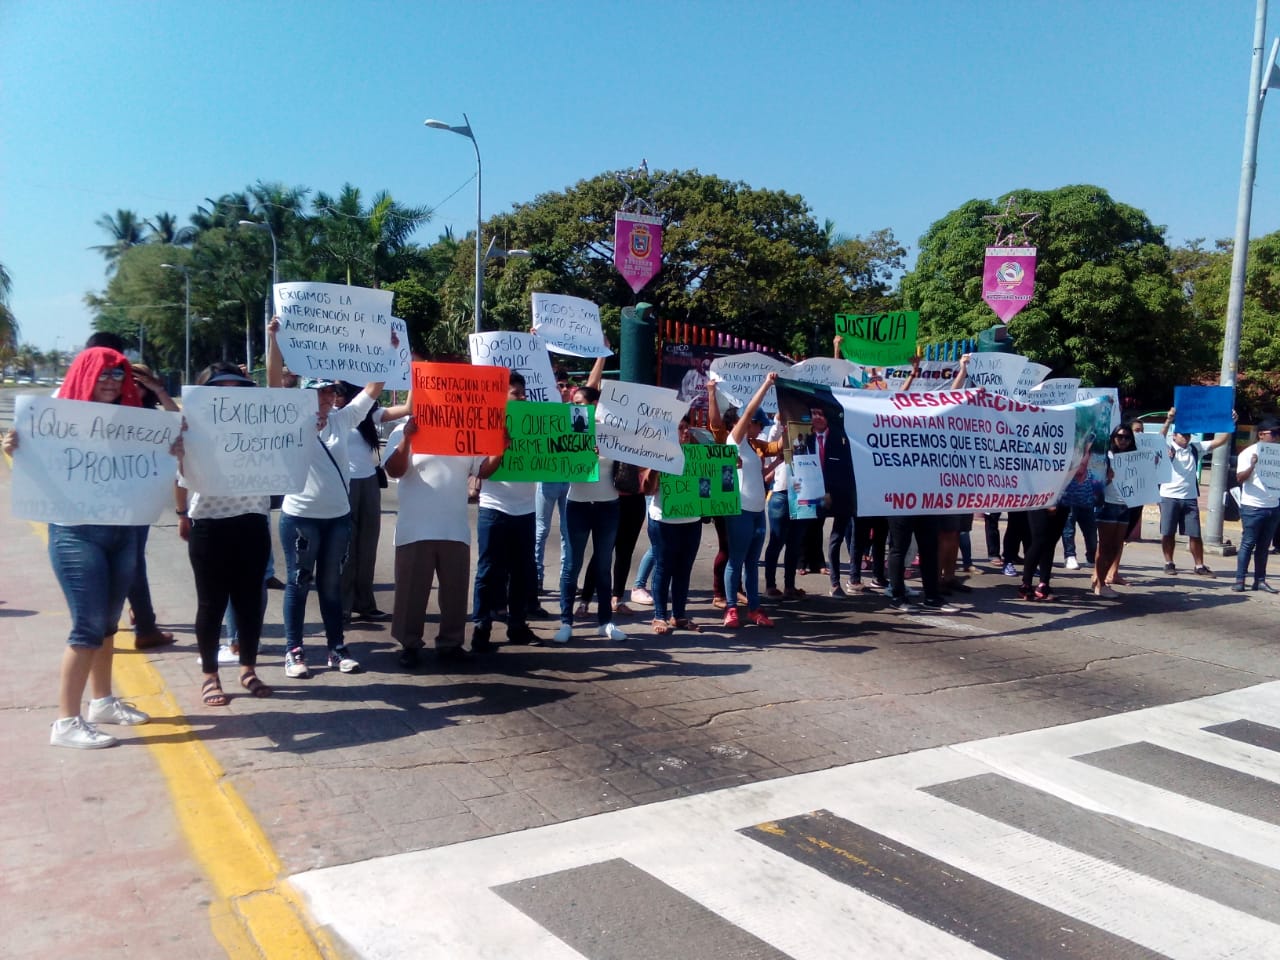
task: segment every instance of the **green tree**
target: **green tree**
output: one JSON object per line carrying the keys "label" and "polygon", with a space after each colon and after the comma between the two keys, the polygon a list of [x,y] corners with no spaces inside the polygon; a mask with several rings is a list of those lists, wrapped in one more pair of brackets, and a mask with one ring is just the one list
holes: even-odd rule
{"label": "green tree", "polygon": [[1155,226],[1141,210],[1116,201],[1099,187],[1078,184],[1049,191],[1016,190],[996,201],[971,200],[933,224],[922,238],[916,268],[903,277],[900,288],[904,307],[921,311],[922,330],[933,339],[970,337],[999,322],[980,296],[985,247],[994,239],[994,229],[982,218],[1002,214],[1007,197],[1016,197],[1021,210],[1040,214],[1027,233],[1038,250],[1035,298],[1008,325],[1020,352],[1051,367],[1055,376],[1078,376],[1088,385],[1114,385],[1154,403],[1166,403],[1175,384],[1185,383],[1211,359],[1211,336],[1193,322],[1161,227]]}
{"label": "green tree", "polygon": [[109,276],[113,273],[120,258],[128,249],[146,242],[146,223],[132,210],[118,209],[115,215],[103,214],[95,224],[109,234],[111,242],[90,248],[96,251],[102,253],[107,262],[107,272]]}
{"label": "green tree", "polygon": [[142,360],[158,370],[182,369],[185,349],[185,324],[183,280],[180,272],[163,269],[161,263],[184,263],[189,254],[181,248],[157,243],[148,243],[128,249],[117,259],[117,268],[103,295],[88,294],[85,301],[96,313],[94,329],[118,333],[135,349],[142,348]]}
{"label": "green tree", "polygon": [[11,277],[4,265],[0,263],[0,368],[10,361],[17,351],[20,332],[20,325],[8,305],[12,287]]}
{"label": "green tree", "polygon": [[146,242],[153,243],[182,246],[188,246],[194,239],[196,231],[193,227],[179,227],[176,215],[165,212],[161,212],[151,219],[144,222],[149,232]]}
{"label": "green tree", "polygon": [[374,286],[403,276],[407,265],[406,261],[414,252],[409,241],[416,229],[430,219],[430,211],[424,207],[408,207],[398,203],[386,190],[375,194],[369,208],[363,208],[360,189],[346,183],[335,198],[321,191],[313,202],[316,230],[315,243],[320,261],[332,275],[328,279],[364,286]]}

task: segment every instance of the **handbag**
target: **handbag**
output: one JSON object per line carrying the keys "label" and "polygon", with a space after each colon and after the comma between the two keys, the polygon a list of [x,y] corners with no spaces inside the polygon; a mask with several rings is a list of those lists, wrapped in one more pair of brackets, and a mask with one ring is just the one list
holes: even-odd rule
{"label": "handbag", "polygon": [[612,468],[612,483],[619,494],[638,494],[640,490],[640,483],[639,468],[633,464],[615,461]]}
{"label": "handbag", "polygon": [[375,467],[375,474],[377,478],[378,486],[381,489],[387,489],[389,485],[389,482],[387,474],[384,468],[380,465]]}

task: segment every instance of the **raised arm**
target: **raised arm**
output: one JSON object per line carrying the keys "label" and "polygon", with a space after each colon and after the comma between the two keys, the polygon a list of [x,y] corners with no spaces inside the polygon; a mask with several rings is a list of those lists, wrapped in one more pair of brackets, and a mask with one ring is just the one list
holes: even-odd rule
{"label": "raised arm", "polygon": [[281,387],[284,383],[284,367],[277,341],[277,334],[280,327],[279,317],[275,315],[267,325],[266,363],[267,387]]}
{"label": "raised arm", "polygon": [[842,359],[841,347],[843,342],[843,338],[840,334],[836,334],[833,338],[833,359]]}
{"label": "raised arm", "polygon": [[952,381],[950,389],[955,390],[963,389],[968,378],[967,368],[972,354],[966,353],[960,359],[959,366],[956,374]]}
{"label": "raised arm", "polygon": [[[1234,436],[1234,432],[1225,432],[1214,435],[1216,436],[1205,445],[1206,452],[1211,451],[1229,442]],[[1238,415],[1234,409],[1232,415],[1233,422],[1238,421]]]}
{"label": "raised arm", "polygon": [[[602,356],[596,358],[590,371],[585,385],[595,390],[599,391],[603,378],[607,357]],[[612,350],[607,334],[603,334],[604,343],[606,347]]]}
{"label": "raised arm", "polygon": [[1176,408],[1171,407],[1168,412],[1159,432],[1161,436],[1166,436],[1173,423],[1175,418]]}
{"label": "raised arm", "polygon": [[773,388],[777,381],[777,371],[770,371],[764,379],[761,385],[746,405],[740,412],[739,418],[729,436],[736,445],[741,445],[750,427],[753,417],[763,402],[769,390]]}
{"label": "raised arm", "polygon": [[920,358],[918,355],[913,355],[911,362],[911,372],[901,387],[900,392],[908,392],[917,377],[919,372]]}
{"label": "raised arm", "polygon": [[720,410],[717,398],[717,381],[709,378],[706,385],[708,397],[708,427],[719,442],[726,436],[722,412]]}

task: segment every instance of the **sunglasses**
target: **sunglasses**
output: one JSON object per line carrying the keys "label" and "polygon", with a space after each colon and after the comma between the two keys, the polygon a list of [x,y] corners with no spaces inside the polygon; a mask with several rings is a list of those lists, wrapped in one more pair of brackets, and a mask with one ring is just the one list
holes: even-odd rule
{"label": "sunglasses", "polygon": [[110,381],[122,382],[125,376],[125,371],[120,366],[102,371],[97,378],[97,382],[104,383]]}

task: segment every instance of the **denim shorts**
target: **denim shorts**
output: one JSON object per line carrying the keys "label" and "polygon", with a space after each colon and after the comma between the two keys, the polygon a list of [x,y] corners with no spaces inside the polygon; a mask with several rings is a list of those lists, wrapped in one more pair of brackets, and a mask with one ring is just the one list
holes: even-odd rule
{"label": "denim shorts", "polygon": [[1095,506],[1095,519],[1097,523],[1128,523],[1129,515],[1129,507],[1123,504],[1115,504],[1107,502]]}
{"label": "denim shorts", "polygon": [[104,637],[115,635],[124,603],[135,574],[137,559],[137,539],[142,528],[134,526],[49,524],[48,552],[53,570],[65,597],[72,621],[68,645],[98,649],[103,645]]}
{"label": "denim shorts", "polygon": [[1188,537],[1201,538],[1201,531],[1198,501],[1192,498],[1178,499],[1165,497],[1160,500],[1160,533],[1161,537],[1172,536],[1183,531]]}

